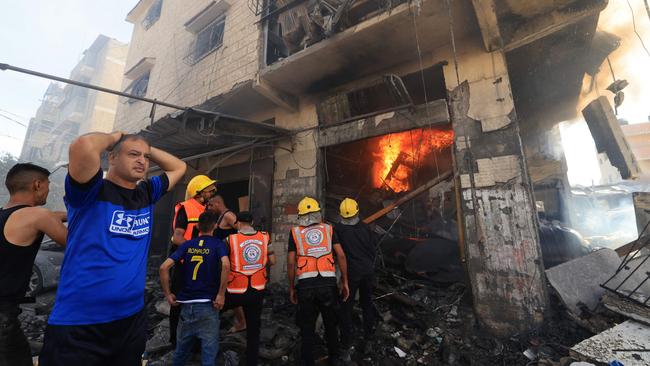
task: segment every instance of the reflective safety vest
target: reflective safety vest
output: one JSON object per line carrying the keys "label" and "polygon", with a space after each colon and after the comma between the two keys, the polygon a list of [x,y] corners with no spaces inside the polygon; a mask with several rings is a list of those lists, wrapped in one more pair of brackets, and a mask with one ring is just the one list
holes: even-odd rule
{"label": "reflective safety vest", "polygon": [[228,281],[227,287],[228,293],[240,294],[246,292],[249,286],[257,290],[264,290],[267,282],[266,268],[268,257],[268,252],[269,234],[265,232],[259,231],[254,234],[250,235],[239,233],[229,235],[228,239],[230,250],[229,256],[231,268]]}
{"label": "reflective safety vest", "polygon": [[296,246],[297,254],[297,276],[298,280],[316,277],[319,274],[324,277],[336,277],[334,262],[334,258],[332,252],[332,226],[324,223],[304,227],[303,226],[293,227],[291,233]]}
{"label": "reflective safety vest", "polygon": [[189,240],[193,238],[192,233],[194,232],[194,228],[197,226],[199,217],[205,210],[205,206],[193,198],[191,198],[183,202],[179,203],[175,206],[175,211],[173,223],[173,228],[177,227],[176,226],[176,221],[178,213],[181,207],[184,207],[187,216],[188,224],[186,229],[184,235],[185,240]]}

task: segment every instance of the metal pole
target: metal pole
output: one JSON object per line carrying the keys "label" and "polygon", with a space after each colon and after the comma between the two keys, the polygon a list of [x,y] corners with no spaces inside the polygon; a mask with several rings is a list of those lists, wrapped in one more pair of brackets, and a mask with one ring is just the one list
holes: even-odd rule
{"label": "metal pole", "polygon": [[[159,105],[180,110],[192,110],[201,113],[206,113],[233,120],[256,124],[259,125],[260,123],[234,116],[206,110],[178,105],[158,100],[139,96],[107,88],[70,79],[60,77],[27,69],[17,67],[4,63],[0,63],[0,70],[4,71],[8,70],[35,76],[52,80],[81,87],[129,98],[147,102],[155,105]],[[276,129],[270,125],[268,127],[272,129]]]}

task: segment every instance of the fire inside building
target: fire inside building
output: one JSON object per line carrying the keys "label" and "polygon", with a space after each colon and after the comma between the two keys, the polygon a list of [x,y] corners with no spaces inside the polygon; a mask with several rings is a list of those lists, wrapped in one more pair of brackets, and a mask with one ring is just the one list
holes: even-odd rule
{"label": "fire inside building", "polygon": [[[328,222],[338,222],[338,204],[347,196],[360,202],[360,216],[380,237],[378,268],[393,268],[391,280],[379,283],[377,297],[419,307],[427,314],[454,309],[459,303],[433,306],[390,286],[412,287],[424,280],[437,284],[461,283],[466,289],[463,298],[472,311],[472,326],[487,334],[505,339],[553,324],[555,303],[582,303],[582,315],[595,313],[581,298],[579,278],[593,270],[617,281],[608,293],[647,296],[634,303],[648,312],[648,263],[638,264],[647,222],[647,187],[641,155],[625,140],[623,115],[633,116],[632,106],[643,108],[647,119],[648,75],[642,76],[633,59],[647,59],[629,23],[618,22],[628,5],[606,0],[404,0],[382,1],[360,0],[140,0],[125,18],[134,25],[121,91],[140,98],[120,97],[114,129],[143,135],[151,144],[183,159],[189,166],[184,181],[157,204],[150,260],[166,257],[174,204],[183,200],[188,181],[198,173],[215,179],[229,209],[253,212],[257,228],[270,232],[279,264],[272,267],[270,281],[286,287],[286,255],[290,230],[297,222],[297,204],[305,195],[317,198]],[[580,143],[567,139],[565,132],[574,124],[586,124],[600,162],[613,170],[617,181],[578,186],[569,182],[580,167],[569,166],[568,153]],[[450,361],[451,338],[441,335],[438,362],[425,357],[421,364],[484,364],[480,360]],[[594,248],[605,248],[614,258],[581,267],[562,263],[590,256]],[[403,341],[389,356],[413,366],[420,360],[400,353],[412,343]],[[605,329],[573,312],[572,318],[595,334]],[[619,354],[618,359],[648,358],[647,339],[634,356]],[[576,350],[572,357],[594,360],[585,350]],[[441,330],[423,328],[434,342]],[[483,347],[499,357],[499,344]],[[592,290],[602,295],[606,278]],[[531,362],[544,358],[538,346]],[[638,18],[646,12],[642,6],[634,6]],[[385,320],[400,316],[390,311]],[[273,361],[283,355],[266,355]]]}

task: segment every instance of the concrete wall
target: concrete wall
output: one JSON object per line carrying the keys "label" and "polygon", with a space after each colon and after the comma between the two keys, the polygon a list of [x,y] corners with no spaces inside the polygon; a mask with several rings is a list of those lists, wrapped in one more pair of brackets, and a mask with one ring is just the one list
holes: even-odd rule
{"label": "concrete wall", "polygon": [[[452,61],[445,69],[445,78],[450,94],[452,125],[456,134],[455,157],[462,195],[461,210],[464,226],[466,260],[477,318],[485,328],[496,335],[509,335],[541,324],[548,303],[539,244],[537,218],[510,87],[504,54],[500,52],[486,53],[475,39],[459,42],[458,71]],[[456,71],[460,77],[458,85]]]}
{"label": "concrete wall", "polygon": [[[145,57],[156,58],[151,72],[146,96],[185,106],[192,106],[200,104],[210,98],[227,92],[236,84],[254,78],[259,66],[259,52],[261,48],[261,37],[260,26],[256,24],[257,18],[248,8],[247,1],[227,0],[230,6],[226,13],[223,45],[192,65],[186,59],[196,36],[185,28],[184,24],[194,17],[209,4],[211,0],[164,0],[160,18],[146,30],[141,24],[142,16],[134,21],[134,29],[127,61],[126,70],[130,69]],[[150,122],[151,103],[139,102],[120,104],[117,115],[116,128],[132,132],[138,131]],[[158,106],[156,116],[159,118],[175,110]],[[133,80],[125,79],[121,90],[126,89]],[[119,98],[123,103],[126,98]]]}
{"label": "concrete wall", "polygon": [[[316,130],[311,130],[297,135],[289,141],[281,142],[275,152],[275,164],[272,200],[273,204],[272,215],[272,237],[278,262],[272,269],[271,275],[273,281],[286,281],[286,262],[287,248],[290,229],[297,224],[297,204],[303,197],[307,195],[320,199],[319,181],[317,176],[319,152],[316,145]],[[306,98],[301,101],[298,112],[292,113],[277,109],[275,117],[276,125],[287,128],[296,129],[318,126],[318,121],[315,100]]]}

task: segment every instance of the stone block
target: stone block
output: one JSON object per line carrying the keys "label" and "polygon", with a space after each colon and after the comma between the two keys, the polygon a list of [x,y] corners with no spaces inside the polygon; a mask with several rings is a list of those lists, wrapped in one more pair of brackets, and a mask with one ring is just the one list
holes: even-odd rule
{"label": "stone block", "polygon": [[605,290],[599,286],[609,279],[619,266],[621,262],[620,258],[614,250],[608,249],[602,249],[588,255],[559,265],[545,271],[548,279],[552,286],[557,292],[565,305],[574,315],[581,315],[581,304],[593,311],[598,304]]}
{"label": "stone block", "polygon": [[581,359],[600,364],[608,364],[610,361],[617,360],[625,365],[650,365],[650,359],[650,327],[641,323],[629,320],[592,337],[583,341],[571,348],[571,354]]}

